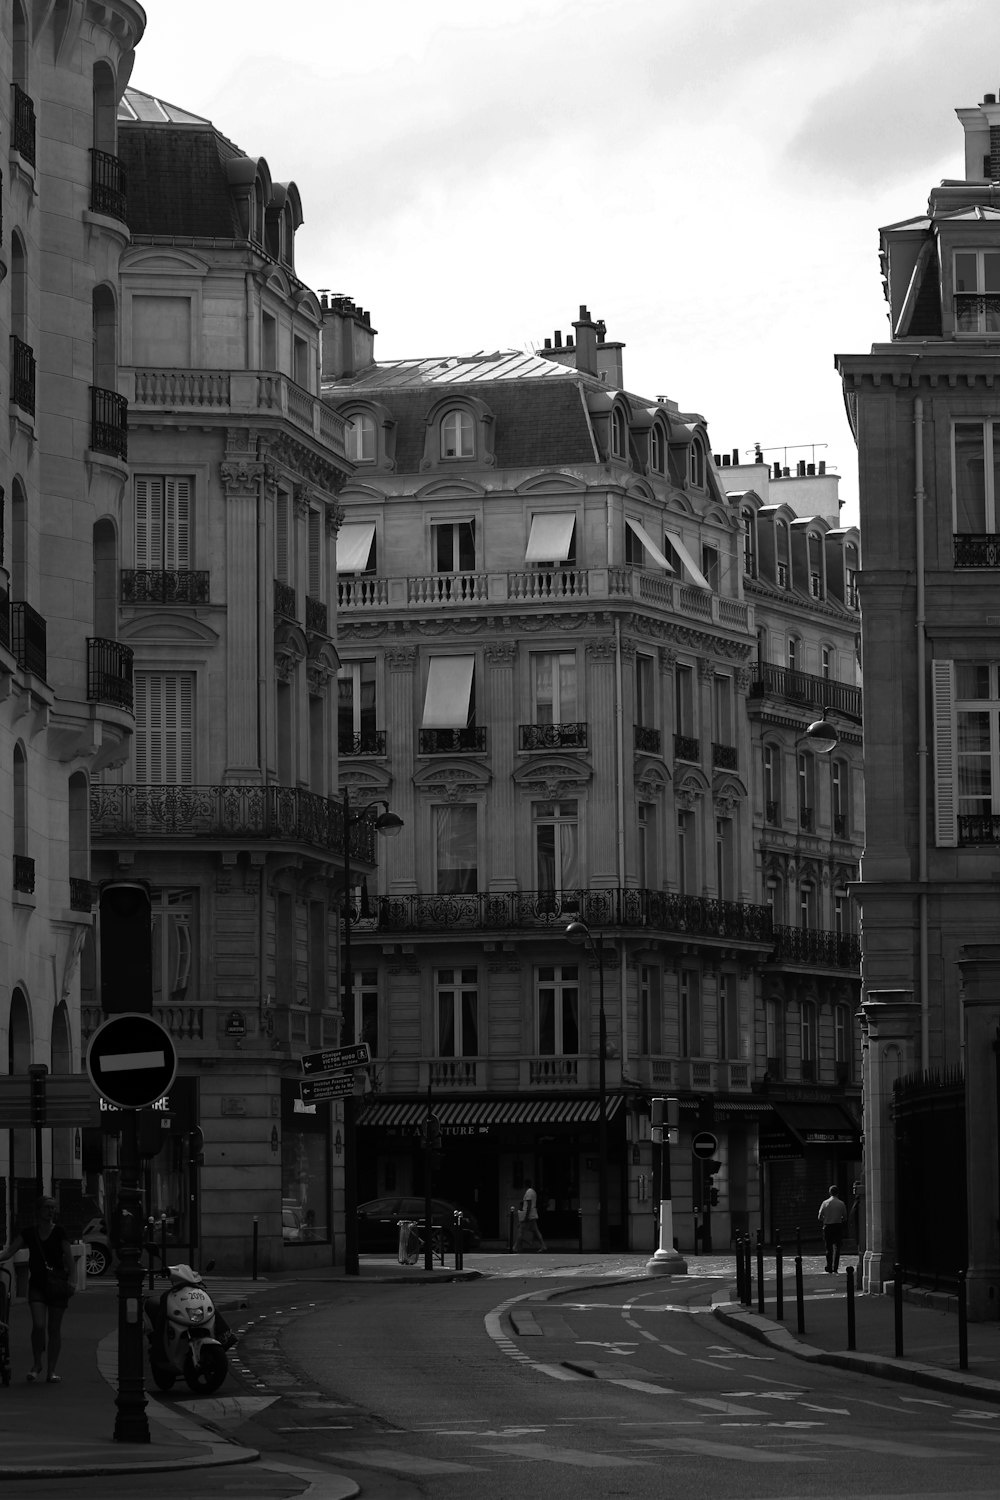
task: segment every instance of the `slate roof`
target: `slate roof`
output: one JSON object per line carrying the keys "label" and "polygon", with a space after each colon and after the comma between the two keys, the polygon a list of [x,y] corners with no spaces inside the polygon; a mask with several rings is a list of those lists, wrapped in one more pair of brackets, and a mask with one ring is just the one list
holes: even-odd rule
{"label": "slate roof", "polygon": [[225,161],[245,155],[208,121],[129,88],[119,109],[118,155],[126,170],[128,186],[128,224],[135,235],[170,236],[245,240],[225,171]]}

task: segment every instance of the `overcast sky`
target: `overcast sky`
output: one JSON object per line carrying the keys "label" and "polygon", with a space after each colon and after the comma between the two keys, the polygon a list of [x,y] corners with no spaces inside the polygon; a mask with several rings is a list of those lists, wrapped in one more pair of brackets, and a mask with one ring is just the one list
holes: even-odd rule
{"label": "overcast sky", "polygon": [[789,448],[788,459],[822,457],[842,474],[846,520],[856,520],[856,459],[832,358],[888,337],[877,259],[879,226],[920,214],[934,182],[963,174],[963,135],[953,110],[1000,90],[1000,8],[989,0],[509,0],[381,0],[367,5],[311,0],[147,0],[148,23],[131,80],[135,86],[203,115],[248,154],[265,157],[275,180],[298,183],[306,220],[297,237],[297,269],[308,285],[350,295],[372,313],[378,358],[540,346],[557,328],[567,334],[582,302],[624,343],[626,388],[705,415],[715,451]]}

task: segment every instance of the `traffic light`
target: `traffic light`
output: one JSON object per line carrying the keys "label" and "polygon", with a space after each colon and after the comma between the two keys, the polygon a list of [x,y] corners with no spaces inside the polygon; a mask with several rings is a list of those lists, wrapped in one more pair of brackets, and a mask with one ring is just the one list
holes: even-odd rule
{"label": "traffic light", "polygon": [[30,1064],[28,1070],[30,1082],[30,1107],[31,1123],[33,1127],[43,1127],[46,1123],[46,1077],[49,1070],[45,1064]]}
{"label": "traffic light", "polygon": [[422,1127],[423,1144],[429,1151],[440,1151],[442,1141],[440,1121],[436,1115],[428,1114],[425,1118]]}
{"label": "traffic light", "polygon": [[664,1144],[675,1145],[679,1144],[679,1099],[671,1098],[655,1098],[651,1100],[651,1138],[654,1144]]}
{"label": "traffic light", "polygon": [[711,1207],[716,1207],[719,1202],[719,1190],[712,1180],[721,1169],[722,1163],[716,1159],[706,1159],[703,1164],[706,1183],[708,1191],[708,1202]]}
{"label": "traffic light", "polygon": [[147,885],[137,881],[111,881],[101,887],[99,907],[99,937],[101,1005],[105,1015],[133,1012],[152,1014],[153,1004],[152,981],[152,932],[150,895]]}

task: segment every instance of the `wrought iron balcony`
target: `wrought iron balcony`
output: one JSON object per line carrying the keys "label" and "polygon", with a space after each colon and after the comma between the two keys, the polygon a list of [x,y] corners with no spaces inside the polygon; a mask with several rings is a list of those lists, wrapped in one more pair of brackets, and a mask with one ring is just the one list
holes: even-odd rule
{"label": "wrought iron balcony", "polygon": [[69,877],[70,910],[88,912],[93,908],[93,886],[89,880],[75,877]]}
{"label": "wrought iron balcony", "polygon": [[659,730],[635,723],[634,728],[634,749],[648,754],[659,754],[661,750],[661,734]]}
{"label": "wrought iron balcony", "polygon": [[814,809],[806,806],[799,806],[799,826],[803,831],[814,832]]}
{"label": "wrought iron balcony", "polygon": [[47,628],[45,618],[24,601],[13,601],[10,606],[11,649],[19,667],[44,680],[47,676]]}
{"label": "wrought iron balcony", "polygon": [[861,957],[860,939],[857,935],[810,928],[775,925],[774,930],[775,945],[772,957],[775,962],[786,962],[826,968],[859,969]]}
{"label": "wrought iron balcony", "polygon": [[120,570],[120,602],[127,604],[196,604],[209,602],[210,574],[209,570]]}
{"label": "wrought iron balcony", "polygon": [[958,816],[958,842],[960,846],[995,845],[1000,843],[1000,815],[986,814],[963,814]]}
{"label": "wrought iron balcony", "polygon": [[714,768],[736,770],[738,766],[738,754],[736,746],[712,742],[712,764]]}
{"label": "wrought iron balcony", "polygon": [[394,895],[378,897],[374,926],[381,932],[468,930],[482,931],[557,930],[569,920],[582,920],[592,927],[644,928],[673,934],[752,942],[771,946],[772,920],[769,907],[650,890],[614,888],[604,890],[534,891]]}
{"label": "wrought iron balcony", "polygon": [[115,155],[91,148],[91,197],[90,206],[92,211],[127,223],[127,175],[121,162]]}
{"label": "wrought iron balcony", "polygon": [[751,700],[768,696],[807,707],[829,708],[843,713],[860,722],[862,710],[862,696],[860,688],[822,677],[767,663],[757,663],[753,670],[753,677],[748,696]]}
{"label": "wrought iron balcony", "polygon": [[358,757],[362,756],[383,757],[387,754],[387,736],[385,730],[363,730],[357,733],[342,732],[338,736],[338,754],[343,757]]}
{"label": "wrought iron balcony", "polygon": [[4,588],[0,585],[0,645],[9,651],[11,647],[11,608],[9,598]]}
{"label": "wrought iron balcony", "polygon": [[328,609],[326,603],[322,601],[307,595],[305,601],[306,625],[307,633],[328,635]]}
{"label": "wrought iron balcony", "polygon": [[33,894],[35,889],[35,862],[33,858],[27,856],[15,854],[13,858],[13,890],[22,894]]}
{"label": "wrought iron balcony", "polygon": [[487,734],[486,727],[472,726],[460,729],[420,729],[418,749],[420,754],[468,753],[484,753],[487,747]]}
{"label": "wrought iron balcony", "polygon": [[34,167],[36,160],[36,123],[33,99],[16,82],[12,86],[13,102],[11,129],[11,145],[25,161]]}
{"label": "wrought iron balcony", "polygon": [[573,748],[586,748],[588,741],[588,725],[584,721],[575,723],[523,724],[519,725],[520,747],[521,751],[534,751]]}
{"label": "wrought iron balcony", "polygon": [[99,638],[88,638],[88,679],[87,692],[88,700],[111,705],[133,712],[133,649],[115,640]]}
{"label": "wrought iron balcony", "polygon": [[964,533],[953,535],[954,551],[954,567],[959,568],[1000,568],[1000,534],[978,534]]}
{"label": "wrought iron balcony", "polygon": [[700,743],[697,738],[680,734],[674,734],[674,751],[675,759],[700,764]]}
{"label": "wrought iron balcony", "polygon": [[765,802],[765,821],[768,825],[777,826],[780,822],[780,807],[778,801],[774,800],[769,800]]}
{"label": "wrought iron balcony", "polygon": [[954,297],[955,325],[957,333],[1000,333],[1000,293],[957,293]]}
{"label": "wrought iron balcony", "polygon": [[294,588],[276,579],[274,579],[274,614],[291,621],[297,621],[296,594]]}
{"label": "wrought iron balcony", "polygon": [[35,413],[36,375],[36,363],[32,348],[13,333],[10,337],[11,360],[10,383],[10,399],[20,409],[33,417]]}
{"label": "wrought iron balcony", "polygon": [[91,447],[93,451],[104,454],[126,461],[128,454],[128,402],[116,392],[99,387],[91,386]]}
{"label": "wrought iron balcony", "polygon": [[845,840],[848,836],[847,816],[843,813],[835,813],[833,815],[833,832],[835,837]]}
{"label": "wrought iron balcony", "polygon": [[[344,811],[341,802],[293,787],[252,784],[210,785],[92,785],[90,797],[91,827],[94,838],[131,838],[156,840],[203,839],[299,842],[336,854],[344,851]],[[375,864],[375,833],[370,819],[352,819],[350,829],[350,854],[354,861]]]}

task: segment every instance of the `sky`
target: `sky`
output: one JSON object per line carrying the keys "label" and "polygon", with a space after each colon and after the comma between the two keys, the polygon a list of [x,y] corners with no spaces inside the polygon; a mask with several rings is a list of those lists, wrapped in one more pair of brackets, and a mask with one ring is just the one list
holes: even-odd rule
{"label": "sky", "polygon": [[750,453],[758,442],[771,462],[822,459],[840,474],[845,524],[857,520],[856,456],[833,359],[889,338],[878,260],[878,227],[922,214],[932,185],[964,172],[963,133],[953,111],[1000,91],[1000,8],[989,0],[510,0],[382,0],[362,6],[315,0],[146,0],[147,26],[130,80],[134,86],[208,118],[248,155],[265,157],[274,180],[298,184],[305,218],[296,238],[297,272],[310,287],[348,295],[371,313],[378,359],[540,347],[557,329],[569,335],[582,303],[624,344],[624,386],[705,416],[714,452]]}

